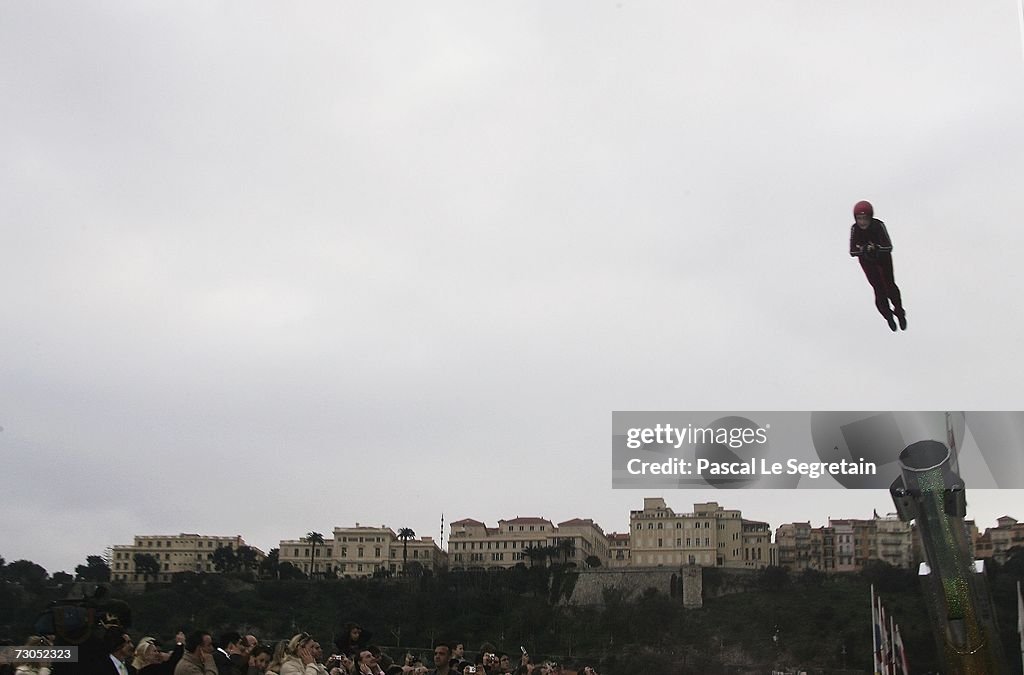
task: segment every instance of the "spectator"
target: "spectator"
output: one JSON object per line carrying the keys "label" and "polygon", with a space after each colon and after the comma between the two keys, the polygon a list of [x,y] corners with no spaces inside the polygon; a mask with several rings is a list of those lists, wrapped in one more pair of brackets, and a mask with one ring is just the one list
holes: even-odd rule
{"label": "spectator", "polygon": [[281,666],[287,655],[288,640],[282,640],[277,642],[273,650],[273,654],[265,672],[269,675],[279,675]]}
{"label": "spectator", "polygon": [[184,644],[184,654],[175,667],[174,675],[219,675],[217,667],[213,656],[214,648],[212,636],[209,632],[198,630],[189,635]]}
{"label": "spectator", "polygon": [[135,669],[127,663],[133,656],[135,647],[128,633],[122,627],[112,627],[107,630],[104,636],[104,646],[108,654],[107,658],[100,661],[95,671],[99,675],[135,675]]}
{"label": "spectator", "polygon": [[264,675],[273,657],[273,649],[269,646],[257,644],[250,652],[247,675]]}
{"label": "spectator", "polygon": [[296,635],[289,641],[285,657],[281,664],[280,675],[327,675],[326,669],[317,660],[317,654],[322,652],[319,644],[306,632]]}
{"label": "spectator", "polygon": [[383,672],[379,664],[377,656],[371,647],[367,647],[360,651],[358,655],[359,658],[357,667],[358,669],[357,675],[383,675]]}
{"label": "spectator", "polygon": [[449,644],[445,643],[439,643],[435,646],[434,653],[434,661],[435,669],[428,671],[428,675],[454,675],[458,671],[453,671],[450,664],[451,656],[451,648]]}
{"label": "spectator", "polygon": [[213,655],[220,675],[247,675],[248,665],[248,659],[247,644],[237,631],[230,631],[220,635],[219,645]]}
{"label": "spectator", "polygon": [[360,652],[367,646],[372,635],[357,623],[350,622],[345,624],[339,637],[335,641],[339,654],[346,654],[352,657],[357,657]]}

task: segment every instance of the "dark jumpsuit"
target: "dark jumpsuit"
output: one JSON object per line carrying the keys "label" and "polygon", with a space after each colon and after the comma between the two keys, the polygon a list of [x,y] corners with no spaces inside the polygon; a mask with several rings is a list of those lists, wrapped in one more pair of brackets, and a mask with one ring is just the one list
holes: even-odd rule
{"label": "dark jumpsuit", "polygon": [[[862,230],[856,223],[851,227],[850,242],[850,255],[858,258],[859,263],[874,291],[876,308],[888,321],[894,314],[898,317],[905,316],[899,289],[895,283],[891,252],[893,247],[884,222],[873,217],[870,225]],[[870,252],[865,249],[870,242],[876,247]],[[888,305],[891,299],[893,308]]]}

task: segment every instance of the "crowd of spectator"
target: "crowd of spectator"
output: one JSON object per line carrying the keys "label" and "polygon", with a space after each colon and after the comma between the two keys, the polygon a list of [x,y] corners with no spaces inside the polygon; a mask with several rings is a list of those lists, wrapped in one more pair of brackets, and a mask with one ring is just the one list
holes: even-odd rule
{"label": "crowd of spectator", "polygon": [[[370,633],[357,623],[347,623],[327,652],[316,637],[303,631],[285,640],[264,643],[254,635],[226,631],[215,641],[211,632],[200,630],[177,634],[173,645],[164,646],[156,638],[147,636],[135,643],[127,630],[119,627],[110,629],[103,635],[103,657],[77,664],[76,675],[598,675],[590,665],[569,669],[552,660],[535,661],[522,647],[516,655],[502,652],[489,643],[482,644],[473,658],[468,658],[464,643],[456,641],[435,643],[432,651],[421,654],[408,650],[394,655],[386,653],[372,642]],[[46,662],[0,663],[0,675],[51,675],[51,664]],[[33,637],[29,644],[48,645],[53,643],[46,637]]]}

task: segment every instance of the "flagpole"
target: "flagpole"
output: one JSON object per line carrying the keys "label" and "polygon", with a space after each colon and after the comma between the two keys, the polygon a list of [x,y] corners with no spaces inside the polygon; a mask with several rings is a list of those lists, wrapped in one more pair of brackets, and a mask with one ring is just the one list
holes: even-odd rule
{"label": "flagpole", "polygon": [[880,647],[880,655],[881,671],[883,675],[891,675],[889,667],[889,653],[888,638],[885,612],[879,596],[877,596],[880,638],[879,637]]}
{"label": "flagpole", "polygon": [[890,628],[889,636],[891,640],[891,646],[889,650],[889,655],[892,666],[890,670],[893,675],[895,675],[896,671],[895,646],[895,636],[894,619],[892,615],[889,616]]}
{"label": "flagpole", "polygon": [[874,675],[880,675],[879,670],[879,648],[877,639],[878,637],[874,589],[873,583],[871,585],[871,605],[872,619],[871,624],[872,646],[873,670]]}
{"label": "flagpole", "polygon": [[1021,583],[1019,580],[1017,583],[1018,607],[1018,629],[1020,636],[1020,644],[1022,659],[1022,673],[1024,673],[1024,597],[1021,593]]}

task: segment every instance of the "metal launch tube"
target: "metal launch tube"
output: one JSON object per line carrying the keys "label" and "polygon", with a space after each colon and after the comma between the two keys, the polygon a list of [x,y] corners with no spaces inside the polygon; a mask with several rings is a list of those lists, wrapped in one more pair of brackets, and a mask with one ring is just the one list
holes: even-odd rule
{"label": "metal launch tube", "polygon": [[949,447],[939,441],[927,440],[908,445],[899,456],[903,476],[896,479],[890,489],[899,516],[905,523],[915,519],[929,571],[922,574],[926,598],[938,645],[949,672],[966,675],[990,675],[1007,671],[984,575],[977,570],[971,555],[971,544],[965,520],[966,504],[964,483],[955,469],[956,463]]}

